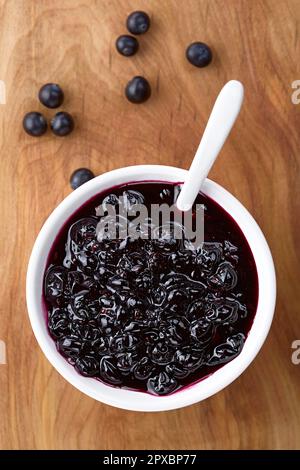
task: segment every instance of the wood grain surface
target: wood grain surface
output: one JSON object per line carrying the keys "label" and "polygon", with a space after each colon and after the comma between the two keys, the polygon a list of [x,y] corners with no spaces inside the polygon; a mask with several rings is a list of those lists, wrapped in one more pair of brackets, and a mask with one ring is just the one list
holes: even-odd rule
{"label": "wood grain surface", "polygon": [[[5,341],[7,349],[7,365],[0,365],[0,449],[263,449],[300,448],[300,367],[291,363],[292,341],[300,338],[299,240],[300,182],[299,173],[300,151],[300,105],[291,103],[292,82],[300,78],[300,0],[294,0],[24,0],[0,0],[0,78],[6,85],[7,103],[0,106],[0,212],[1,216],[0,253],[0,340]],[[264,231],[273,253],[277,270],[278,296],[276,315],[269,337],[256,360],[241,377],[225,390],[202,403],[181,410],[154,414],[127,412],[103,405],[83,395],[66,382],[49,364],[36,343],[28,319],[25,301],[25,278],[28,259],[36,236],[45,219],[56,205],[70,192],[69,177],[73,170],[82,166],[90,167],[97,174],[122,166],[145,163],[158,163],[187,168],[198,143],[213,102],[221,86],[229,79],[240,79],[245,85],[245,102],[239,119],[210,176],[234,194],[252,213]],[[54,113],[42,107],[37,98],[38,87],[49,81],[60,82],[67,96],[63,108],[76,116],[76,131],[67,138],[57,138],[49,132],[42,138],[32,138],[24,133],[21,123],[24,113],[41,109],[49,119]],[[145,9],[152,17],[151,29],[140,41],[140,52],[132,58],[124,58],[115,51],[114,43],[117,36],[124,33],[126,15],[135,9]],[[124,86],[131,77],[140,74],[148,78],[152,85],[153,95],[147,103],[139,106],[130,104],[124,97]],[[213,48],[214,62],[205,69],[194,68],[185,59],[185,47],[194,40],[206,41]]]}

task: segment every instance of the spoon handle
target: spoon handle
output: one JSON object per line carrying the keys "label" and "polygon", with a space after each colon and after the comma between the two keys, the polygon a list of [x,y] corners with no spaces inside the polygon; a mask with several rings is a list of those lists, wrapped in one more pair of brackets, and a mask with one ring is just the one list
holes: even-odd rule
{"label": "spoon handle", "polygon": [[191,208],[203,183],[209,172],[226,139],[239,113],[243,101],[244,91],[243,85],[239,81],[231,80],[223,87],[216,100],[203,135],[176,203],[178,209],[185,212]]}

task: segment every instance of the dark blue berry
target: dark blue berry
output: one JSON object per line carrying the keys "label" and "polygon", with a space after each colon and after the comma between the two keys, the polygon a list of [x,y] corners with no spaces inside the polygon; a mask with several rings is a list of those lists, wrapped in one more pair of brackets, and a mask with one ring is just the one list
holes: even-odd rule
{"label": "dark blue berry", "polygon": [[172,392],[176,389],[178,385],[176,379],[171,376],[166,372],[160,372],[157,376],[151,377],[148,381],[148,391],[153,394],[160,395],[164,395],[168,394]]}
{"label": "dark blue berry", "polygon": [[56,108],[62,105],[64,99],[64,95],[63,91],[59,85],[57,84],[52,83],[48,83],[41,87],[41,88],[39,92],[39,99],[41,103],[45,106],[49,108]]}
{"label": "dark blue berry", "polygon": [[117,38],[116,43],[116,48],[119,53],[124,56],[131,56],[135,54],[138,50],[139,46],[139,44],[136,38],[132,36],[128,35],[122,35]]}
{"label": "dark blue berry", "polygon": [[86,168],[81,168],[76,170],[72,173],[72,174],[70,178],[70,184],[73,190],[74,190],[88,181],[94,178],[95,175],[94,175],[92,171]]}
{"label": "dark blue berry", "polygon": [[127,353],[122,353],[117,355],[117,367],[123,374],[127,375],[131,370],[133,368],[137,361],[137,354],[136,354],[129,352],[125,352]]}
{"label": "dark blue berry", "polygon": [[23,121],[23,127],[24,129],[29,135],[37,137],[43,135],[47,130],[47,124],[46,120],[42,114],[38,112],[29,112],[24,116]]}
{"label": "dark blue berry", "polygon": [[122,381],[120,374],[118,370],[116,362],[113,358],[112,356],[103,356],[100,362],[100,375],[103,380],[113,385],[119,385],[123,382]]}
{"label": "dark blue berry", "polygon": [[150,26],[150,19],[147,13],[146,13],[142,11],[135,11],[128,16],[126,24],[128,30],[131,34],[138,35],[143,34],[147,32]]}
{"label": "dark blue berry", "polygon": [[201,68],[207,66],[211,62],[212,58],[212,54],[211,50],[207,44],[200,42],[195,42],[188,46],[188,47],[186,51],[186,57],[191,64],[197,67]]}
{"label": "dark blue berry", "polygon": [[54,306],[61,306],[65,304],[66,299],[65,299],[67,279],[67,271],[64,267],[60,267],[52,266],[48,271],[46,277],[45,292],[47,300]]}
{"label": "dark blue berry", "polygon": [[155,367],[148,357],[144,357],[134,366],[133,370],[134,376],[137,380],[145,380],[149,378],[152,374],[155,369]]}
{"label": "dark blue berry", "polygon": [[142,103],[149,99],[149,98],[151,94],[151,88],[149,83],[144,77],[138,76],[136,76],[130,80],[127,85],[125,90],[125,94],[127,98],[130,102],[135,103],[137,104]]}
{"label": "dark blue berry", "polygon": [[51,129],[53,133],[57,136],[65,136],[69,134],[73,131],[74,127],[74,122],[72,117],[69,113],[65,112],[59,112],[52,118],[51,123]]}
{"label": "dark blue berry", "polygon": [[75,369],[82,375],[88,377],[92,377],[96,376],[99,372],[99,367],[100,361],[95,358],[96,357],[90,356],[85,356],[78,358],[75,363]]}
{"label": "dark blue berry", "polygon": [[242,333],[238,333],[238,334],[228,337],[225,343],[220,344],[216,346],[212,354],[207,361],[207,365],[212,366],[216,365],[223,364],[230,361],[240,353],[244,344],[245,337]]}
{"label": "dark blue berry", "polygon": [[165,340],[163,340],[158,342],[152,346],[148,348],[148,356],[151,360],[154,363],[160,365],[166,365],[173,361],[172,360],[174,356],[174,351],[170,344]]}
{"label": "dark blue berry", "polygon": [[60,338],[63,336],[67,336],[70,332],[70,319],[69,319],[67,311],[63,309],[55,308],[54,308],[52,312],[49,314],[48,321],[48,327],[51,334],[54,338]]}
{"label": "dark blue berry", "polygon": [[218,267],[215,273],[210,277],[208,281],[210,285],[218,288],[219,289],[229,290],[233,289],[236,285],[237,281],[237,275],[234,268],[231,263],[227,262],[222,262]]}
{"label": "dark blue berry", "polygon": [[68,358],[71,362],[76,361],[83,348],[83,344],[81,340],[80,340],[75,336],[65,336],[63,337],[57,341],[57,347],[61,354]]}

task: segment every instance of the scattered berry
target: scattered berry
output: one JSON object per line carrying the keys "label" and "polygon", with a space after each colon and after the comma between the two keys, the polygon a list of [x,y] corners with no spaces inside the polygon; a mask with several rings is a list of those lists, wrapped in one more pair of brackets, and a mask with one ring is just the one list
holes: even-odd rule
{"label": "scattered berry", "polygon": [[53,133],[58,136],[65,136],[71,133],[74,128],[74,122],[72,117],[69,113],[65,112],[59,112],[52,118],[51,123],[51,128]]}
{"label": "scattered berry", "polygon": [[95,175],[94,175],[92,171],[86,168],[81,168],[76,170],[72,173],[72,174],[70,178],[70,184],[73,190],[74,190],[88,181],[94,178]]}
{"label": "scattered berry", "polygon": [[187,47],[186,53],[186,57],[189,62],[193,65],[200,68],[207,66],[211,61],[212,59],[212,54],[211,50],[207,44],[200,42],[195,42],[191,44]]}
{"label": "scattered berry", "polygon": [[138,35],[143,34],[147,32],[150,26],[150,19],[147,13],[146,13],[142,11],[135,11],[128,16],[126,24],[128,30],[131,34]]}
{"label": "scattered berry", "polygon": [[47,128],[47,124],[46,120],[42,114],[38,112],[29,112],[24,116],[23,121],[23,127],[24,129],[29,135],[38,137],[42,135],[46,132]]}
{"label": "scattered berry", "polygon": [[136,38],[132,36],[128,35],[122,35],[117,38],[116,43],[116,48],[117,50],[120,54],[128,57],[133,55],[138,51],[139,45],[139,44]]}
{"label": "scattered berry", "polygon": [[64,98],[64,94],[61,88],[58,84],[50,83],[48,83],[41,87],[40,91],[39,92],[39,99],[41,103],[45,106],[49,108],[56,108],[62,105]]}
{"label": "scattered berry", "polygon": [[151,94],[151,88],[149,83],[144,77],[138,76],[136,76],[130,80],[127,85],[125,90],[125,94],[128,100],[133,103],[143,103],[149,98]]}

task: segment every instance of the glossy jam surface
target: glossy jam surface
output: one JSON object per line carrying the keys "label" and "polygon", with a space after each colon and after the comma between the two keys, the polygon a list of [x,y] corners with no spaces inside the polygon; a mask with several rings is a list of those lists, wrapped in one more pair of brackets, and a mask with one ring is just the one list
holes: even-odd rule
{"label": "glossy jam surface", "polygon": [[170,238],[150,240],[141,239],[107,240],[97,237],[96,228],[100,219],[96,214],[97,207],[116,202],[120,196],[125,197],[129,204],[143,203],[148,207],[152,204],[173,203],[179,188],[176,184],[142,182],[117,187],[98,195],[83,206],[68,220],[56,239],[49,256],[44,282],[44,292],[49,332],[56,344],[58,350],[75,368],[82,375],[95,378],[111,385],[148,392],[157,395],[166,395],[207,376],[237,356],[241,351],[255,315],[258,298],[258,283],[256,267],[250,247],[236,222],[213,200],[199,193],[196,203],[205,205],[205,243],[196,250],[186,250],[181,240]]}

